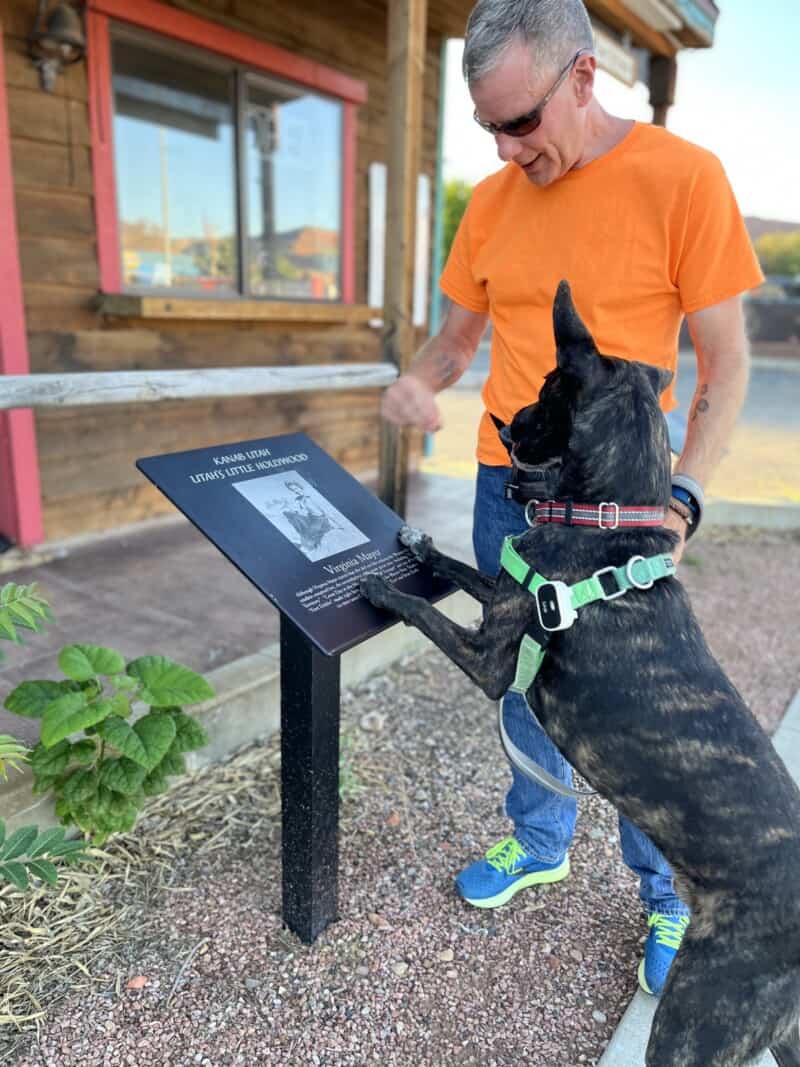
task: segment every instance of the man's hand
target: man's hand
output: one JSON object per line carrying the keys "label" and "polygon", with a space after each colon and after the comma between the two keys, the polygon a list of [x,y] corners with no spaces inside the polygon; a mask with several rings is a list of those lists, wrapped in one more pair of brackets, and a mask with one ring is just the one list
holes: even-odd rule
{"label": "man's hand", "polygon": [[403,374],[384,393],[381,406],[381,414],[387,420],[399,426],[413,426],[428,432],[435,432],[441,428],[442,422],[434,391],[431,387],[412,374]]}
{"label": "man's hand", "polygon": [[676,568],[684,553],[686,542],[687,522],[678,514],[669,507],[665,518],[664,526],[669,529],[675,532],[680,536],[680,540],[672,552],[672,558]]}

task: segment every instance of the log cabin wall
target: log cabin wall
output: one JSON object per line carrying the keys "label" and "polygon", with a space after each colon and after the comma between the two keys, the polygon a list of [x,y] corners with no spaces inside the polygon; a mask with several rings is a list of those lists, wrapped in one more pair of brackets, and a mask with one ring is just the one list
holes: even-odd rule
{"label": "log cabin wall", "polygon": [[[5,35],[7,88],[13,170],[31,372],[47,372],[351,362],[379,360],[379,332],[363,322],[215,322],[146,320],[103,316],[94,308],[100,284],[95,230],[86,65],[78,62],[57,77],[53,94],[41,89],[25,43],[35,20],[36,0],[0,0],[0,15]],[[133,467],[136,457],[292,431],[306,431],[353,473],[363,477],[375,473],[378,455],[378,392],[361,392],[82,408],[38,412],[35,419],[40,457],[45,537],[50,540],[106,529],[174,510]],[[386,158],[386,7],[371,0],[305,0],[301,5],[289,0],[204,0],[165,4],[319,62],[366,83],[369,97],[358,113],[356,164],[355,256],[356,304],[367,303],[368,165]],[[428,29],[421,170],[434,179],[442,29],[433,22]]]}

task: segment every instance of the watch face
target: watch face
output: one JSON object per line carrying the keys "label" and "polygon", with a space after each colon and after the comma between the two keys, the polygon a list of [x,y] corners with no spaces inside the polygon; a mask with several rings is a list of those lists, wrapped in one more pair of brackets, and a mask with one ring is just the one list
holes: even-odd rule
{"label": "watch face", "polygon": [[536,593],[536,598],[541,625],[545,630],[558,629],[563,621],[558,601],[556,588],[553,583],[548,582],[539,587]]}

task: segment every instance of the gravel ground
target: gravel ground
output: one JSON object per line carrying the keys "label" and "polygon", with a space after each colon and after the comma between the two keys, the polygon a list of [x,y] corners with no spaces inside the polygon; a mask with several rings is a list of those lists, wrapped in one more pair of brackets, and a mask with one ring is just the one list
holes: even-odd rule
{"label": "gravel ground", "polygon": [[[240,1065],[359,1067],[366,1064],[483,1067],[596,1065],[635,988],[635,972],[645,928],[638,906],[636,880],[620,861],[615,812],[597,797],[583,803],[572,853],[573,875],[566,883],[522,893],[505,909],[484,913],[462,904],[452,890],[452,875],[508,831],[501,810],[505,776],[494,728],[494,707],[450,664],[436,651],[403,663],[342,696],[346,756],[340,863],[340,920],[308,948],[280,926],[279,828],[276,816],[277,739],[182,783],[179,793],[143,819],[139,834],[162,833],[168,821],[175,844],[161,854],[169,874],[155,889],[144,870],[114,883],[112,902],[126,913],[117,946],[90,962],[91,982],[70,996],[53,994],[38,1037],[6,1033],[0,1058],[23,1067],[174,1067]],[[710,531],[693,546],[680,570],[711,645],[767,730],[773,731],[800,683],[796,603],[784,594],[799,549],[797,536]],[[204,797],[223,794],[230,787],[229,819],[223,823],[200,819]]]}

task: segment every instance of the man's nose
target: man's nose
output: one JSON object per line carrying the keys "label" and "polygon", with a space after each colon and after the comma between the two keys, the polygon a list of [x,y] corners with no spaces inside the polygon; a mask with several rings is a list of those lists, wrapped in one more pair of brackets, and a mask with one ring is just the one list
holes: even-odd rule
{"label": "man's nose", "polygon": [[506,162],[513,160],[519,154],[520,148],[520,144],[519,139],[512,137],[508,134],[498,133],[495,137],[498,155],[501,161]]}

